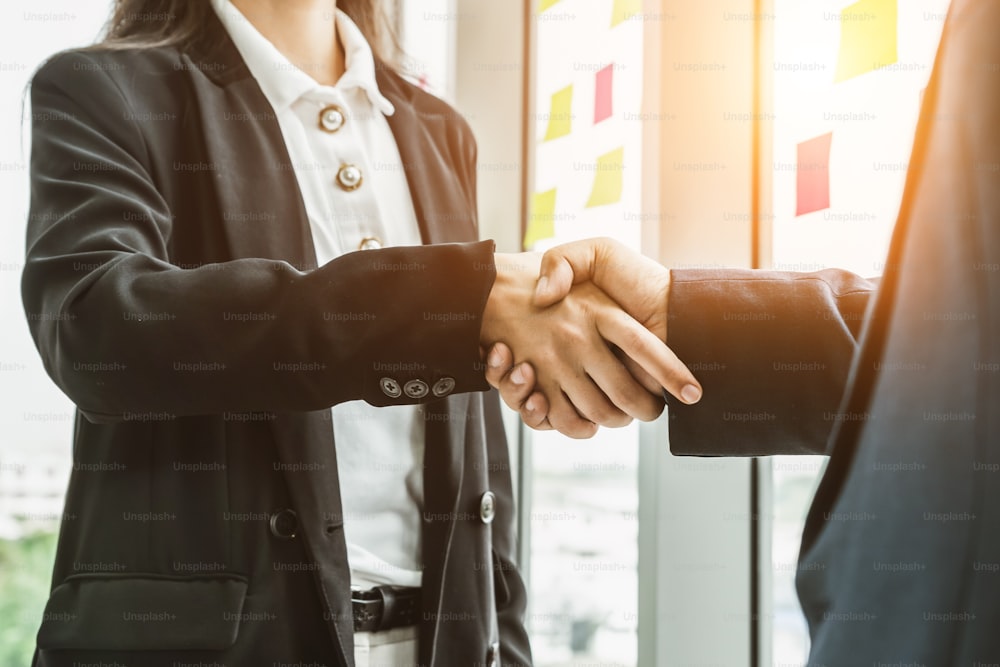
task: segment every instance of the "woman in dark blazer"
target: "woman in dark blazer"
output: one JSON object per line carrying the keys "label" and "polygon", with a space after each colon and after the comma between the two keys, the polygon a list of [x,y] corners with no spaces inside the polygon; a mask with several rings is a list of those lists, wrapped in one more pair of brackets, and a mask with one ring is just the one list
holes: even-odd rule
{"label": "woman in dark blazer", "polygon": [[[493,243],[476,241],[475,142],[460,114],[379,65],[378,87],[396,108],[388,120],[403,160],[423,243],[436,245],[355,252],[318,267],[302,199],[275,114],[208,3],[184,2],[120,3],[108,45],[59,54],[42,67],[32,82],[32,193],[23,294],[29,325],[50,376],[79,407],[74,436],[74,464],[50,594],[39,636],[35,665],[352,664],[354,622],[341,499],[329,406],[357,398],[378,406],[425,402],[426,448],[421,550],[424,573],[418,613],[419,665],[531,664],[524,623],[525,588],[514,564],[514,514],[509,455],[495,394],[485,390],[480,350],[481,313],[494,280]],[[142,4],[178,19],[173,28],[143,28],[126,13]],[[341,3],[363,29],[372,24],[367,3]],[[429,316],[470,312],[468,319]],[[252,224],[233,212],[254,212]]]}
{"label": "woman in dark blazer", "polygon": [[[354,665],[354,631],[392,624],[417,625],[418,665],[526,665],[532,662],[523,620],[527,594],[516,568],[510,459],[495,393],[488,393],[479,345],[501,339],[541,350],[534,366],[562,363],[570,416],[561,429],[580,434],[633,417],[654,418],[663,406],[616,363],[596,328],[620,332],[626,353],[639,342],[667,368],[666,349],[594,287],[584,287],[579,303],[539,312],[528,307],[538,259],[507,269],[495,262],[492,242],[476,242],[476,142],[461,115],[375,60],[377,88],[395,110],[386,120],[395,141],[423,245],[348,252],[319,266],[306,205],[276,113],[208,0],[118,0],[106,43],[56,55],[37,72],[32,85],[31,207],[22,293],[30,328],[49,375],[78,406],[71,478],[50,595],[38,637],[37,666],[96,664]],[[352,600],[348,545],[330,407],[354,399],[379,407],[423,403],[424,456],[418,556],[423,569],[418,603],[382,588],[376,600]],[[369,0],[338,3],[371,41],[377,13]],[[674,375],[654,374],[676,393],[692,376],[674,365]]]}

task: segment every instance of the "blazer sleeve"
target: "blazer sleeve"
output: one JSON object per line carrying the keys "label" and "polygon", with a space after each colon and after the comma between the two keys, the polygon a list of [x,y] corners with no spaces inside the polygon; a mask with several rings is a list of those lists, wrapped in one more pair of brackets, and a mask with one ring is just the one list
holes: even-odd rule
{"label": "blazer sleeve", "polygon": [[777,454],[824,454],[831,427],[839,420],[860,417],[838,413],[869,302],[877,283],[838,269],[804,273],[743,270],[674,270],[668,302],[668,344],[700,380],[704,390],[702,401],[693,406],[683,405],[667,394],[670,447],[673,454],[746,456]]}
{"label": "blazer sleeve", "polygon": [[[86,91],[75,72],[79,55],[56,57],[35,76],[32,87],[31,205],[21,292],[30,330],[49,375],[91,421],[147,420],[232,411],[297,411],[321,409],[346,400],[363,399],[374,405],[413,403],[437,398],[421,386],[463,392],[487,390],[479,350],[479,322],[495,276],[492,242],[392,248],[347,254],[315,270],[303,273],[287,263],[261,259],[241,259],[189,269],[172,265],[167,250],[175,220],[151,177],[151,157],[124,95],[108,75],[86,77]],[[417,399],[395,392],[415,379]]]}

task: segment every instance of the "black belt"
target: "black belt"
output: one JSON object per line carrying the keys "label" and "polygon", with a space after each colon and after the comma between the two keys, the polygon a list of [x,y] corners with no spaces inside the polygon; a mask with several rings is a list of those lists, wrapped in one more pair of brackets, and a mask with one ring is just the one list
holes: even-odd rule
{"label": "black belt", "polygon": [[383,585],[366,591],[352,590],[352,603],[355,632],[377,632],[399,627],[414,625],[417,623],[420,609],[420,588]]}

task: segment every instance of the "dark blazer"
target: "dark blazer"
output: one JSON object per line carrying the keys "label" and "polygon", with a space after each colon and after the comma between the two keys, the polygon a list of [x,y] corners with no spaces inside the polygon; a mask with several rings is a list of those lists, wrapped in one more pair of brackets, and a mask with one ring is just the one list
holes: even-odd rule
{"label": "dark blazer", "polygon": [[838,270],[808,274],[738,271],[674,271],[670,297],[668,342],[704,381],[704,399],[694,408],[671,402],[670,442],[674,453],[713,455],[829,453],[830,462],[809,514],[801,548],[797,585],[813,638],[809,665],[974,665],[1000,662],[1000,416],[1000,86],[1000,2],[956,0],[947,20],[933,75],[925,96],[899,218],[880,285]]}
{"label": "dark blazer", "polygon": [[[303,203],[275,115],[214,14],[201,41],[184,48],[72,51],[54,57],[36,74],[32,87],[31,207],[22,293],[31,331],[50,376],[77,405],[71,479],[50,596],[39,635],[35,665],[108,664],[353,665],[353,631],[341,501],[329,405],[358,398],[379,405],[426,402],[426,457],[422,549],[425,566],[419,645],[420,665],[491,664],[498,651],[507,666],[531,663],[523,622],[526,594],[514,561],[514,514],[509,457],[495,393],[485,391],[478,339],[482,311],[494,278],[493,243],[476,243],[476,147],[468,125],[452,108],[380,67],[378,84],[397,109],[389,121],[401,153],[424,242],[438,245],[353,252],[318,268]],[[394,389],[411,383],[413,398]],[[486,493],[497,497],[494,517]]]}

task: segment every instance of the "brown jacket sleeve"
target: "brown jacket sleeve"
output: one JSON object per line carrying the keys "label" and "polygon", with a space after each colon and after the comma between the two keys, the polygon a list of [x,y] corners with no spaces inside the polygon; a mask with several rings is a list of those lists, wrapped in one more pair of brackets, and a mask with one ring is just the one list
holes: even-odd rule
{"label": "brown jacket sleeve", "polygon": [[869,299],[874,293],[876,283],[838,269],[806,273],[743,270],[674,270],[669,298],[668,344],[703,383],[704,395],[698,405],[686,406],[667,395],[671,452],[684,455],[717,455],[824,454],[828,435],[836,420],[851,417],[837,414]]}

